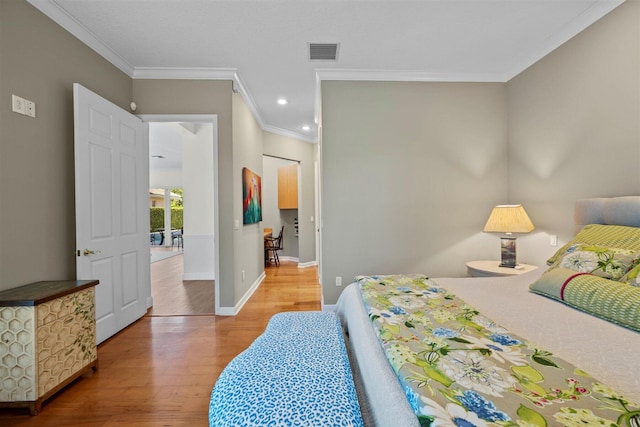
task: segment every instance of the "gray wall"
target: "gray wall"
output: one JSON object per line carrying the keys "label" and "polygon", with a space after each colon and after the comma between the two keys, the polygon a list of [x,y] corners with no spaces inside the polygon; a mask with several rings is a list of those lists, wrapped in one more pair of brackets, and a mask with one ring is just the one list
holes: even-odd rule
{"label": "gray wall", "polygon": [[335,275],[349,282],[355,274],[421,272],[434,276],[462,275],[464,262],[473,259],[499,259],[497,236],[479,233],[493,203],[523,203],[537,229],[518,238],[518,260],[540,266],[558,248],[549,245],[549,235],[558,235],[560,245],[571,238],[573,231],[573,204],[577,198],[640,194],[640,2],[628,1],[506,84],[487,85],[419,83],[322,82],[322,193],[323,225],[322,278],[325,303],[333,304],[342,289],[335,286]]}
{"label": "gray wall", "polygon": [[[131,98],[132,82],[130,78],[23,0],[1,0],[0,5],[0,174],[0,222],[3,226],[0,250],[0,290],[42,280],[75,279],[75,255],[74,155],[73,144],[73,102],[72,83],[77,82],[123,108],[127,108]],[[12,93],[36,102],[36,119],[11,112],[11,97]]]}
{"label": "gray wall", "polygon": [[[248,138],[236,134],[254,119],[241,112],[242,99],[232,101],[232,81],[142,80],[134,81],[24,0],[1,0],[0,6],[0,100],[0,190],[3,194],[0,209],[0,222],[5,225],[2,238],[11,244],[0,245],[0,290],[42,280],[75,278],[75,229],[72,83],[78,82],[126,110],[132,98],[137,102],[139,114],[216,114],[218,118],[218,134],[220,225],[220,304],[225,307],[233,307],[245,293],[247,283],[252,284],[262,272],[262,238],[248,246],[234,234],[233,219],[241,217],[240,167],[234,163],[234,144],[238,144],[238,161],[256,165],[257,172],[261,169],[262,150],[261,145],[262,132],[253,124]],[[37,118],[33,119],[10,112],[12,93],[36,102]],[[247,155],[244,150],[249,139],[258,144]],[[241,269],[247,269],[244,285],[241,279]],[[233,107],[240,116],[233,124]]]}
{"label": "gray wall", "polygon": [[[480,232],[492,205],[505,202],[523,202],[537,228],[531,235],[519,237],[519,260],[537,264],[555,249],[548,246],[547,234],[558,234],[562,244],[571,234],[571,213],[574,198],[640,193],[640,119],[639,49],[640,6],[636,0],[627,2],[507,84],[323,82],[323,129],[324,291],[325,303],[334,303],[341,289],[334,286],[335,275],[347,282],[357,273],[422,272],[434,275],[463,275],[465,260],[499,257],[497,237]],[[237,252],[232,222],[241,208],[237,188],[241,177],[234,160],[231,81],[132,80],[23,0],[1,0],[0,7],[0,163],[1,217],[4,245],[0,245],[0,290],[39,280],[75,278],[75,245],[72,82],[80,83],[125,109],[132,98],[138,103],[140,114],[218,114],[219,132],[221,305],[234,305],[245,287],[237,282],[245,254]],[[303,193],[313,195],[313,165],[306,169],[304,157],[313,162],[313,146],[264,132],[264,153],[302,161]],[[36,102],[38,118],[33,119],[10,112],[11,93]],[[313,261],[314,233],[303,233],[312,223],[301,220],[300,262]],[[249,270],[258,260],[261,243],[246,253]],[[300,219],[313,216],[313,202],[303,202]],[[300,143],[301,155],[278,154]]]}
{"label": "gray wall", "polygon": [[519,252],[536,265],[542,265],[555,248],[549,246],[548,234],[557,234],[562,245],[573,235],[573,203],[577,198],[640,194],[640,1],[627,1],[601,20],[519,75],[508,83],[509,139],[509,200],[523,202],[536,227],[536,232],[519,240]]}
{"label": "gray wall", "polygon": [[[263,132],[240,94],[234,93],[232,99],[233,113],[233,205],[234,219],[238,220],[241,225],[240,230],[234,230],[235,272],[235,303],[236,305],[264,271],[264,242],[261,222],[242,226],[243,211],[242,168],[245,167],[262,177],[262,161],[263,145],[262,136]],[[221,244],[220,251],[227,250]],[[245,279],[242,278],[242,271],[245,271]]]}
{"label": "gray wall", "polygon": [[219,216],[219,233],[217,237],[220,247],[219,283],[220,305],[224,307],[234,307],[236,300],[236,275],[233,268],[236,264],[235,239],[233,229],[235,194],[235,181],[241,180],[240,174],[234,175],[235,171],[233,166],[232,81],[184,80],[137,80],[133,80],[133,98],[138,105],[137,114],[216,114],[218,118],[218,186]]}
{"label": "gray wall", "polygon": [[498,237],[481,232],[493,205],[507,201],[507,131],[506,86],[502,84],[456,83],[341,82],[326,81],[322,85],[322,260],[321,269],[324,303],[334,305],[342,288],[335,286],[335,276],[341,276],[346,286],[358,274],[424,273],[434,276],[461,276],[465,274],[465,262],[472,259],[499,258],[499,242]]}
{"label": "gray wall", "polygon": [[314,155],[317,146],[294,138],[275,134],[270,132],[264,132],[264,154],[298,161],[300,166],[300,181],[298,186],[300,194],[300,204],[298,210],[299,231],[298,246],[298,257],[301,264],[316,262],[315,247],[315,223],[310,220],[315,214],[315,200]]}
{"label": "gray wall", "polygon": [[[75,278],[75,229],[72,83],[78,82],[105,98],[127,110],[131,99],[137,101],[137,114],[216,114],[218,118],[219,197],[220,287],[220,304],[224,307],[233,307],[262,272],[262,237],[248,232],[234,233],[233,220],[241,217],[241,167],[247,165],[260,173],[262,158],[262,132],[239,95],[232,95],[232,81],[146,80],[133,80],[40,12],[23,0],[1,0],[0,7],[0,102],[0,187],[1,194],[0,221],[4,226],[2,239],[12,243],[0,246],[0,290],[42,280]],[[36,102],[37,117],[33,119],[10,112],[12,93]],[[241,274],[243,268],[246,272],[244,283]]]}

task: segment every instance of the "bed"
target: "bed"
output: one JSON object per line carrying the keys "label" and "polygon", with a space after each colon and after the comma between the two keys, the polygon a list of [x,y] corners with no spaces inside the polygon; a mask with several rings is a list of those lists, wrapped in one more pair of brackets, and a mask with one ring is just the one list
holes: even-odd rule
{"label": "bed", "polygon": [[[515,336],[521,337],[552,354],[549,359],[567,361],[608,387],[609,398],[601,396],[604,401],[615,402],[614,390],[624,396],[626,409],[620,411],[615,425],[638,425],[640,418],[637,405],[640,400],[640,334],[628,325],[621,325],[567,305],[551,296],[534,293],[530,288],[532,284],[545,281],[548,267],[542,267],[532,272],[518,276],[494,278],[432,278],[428,286],[436,286],[459,298]],[[396,277],[382,276],[365,276],[347,287],[338,301],[337,312],[343,326],[363,419],[366,426],[421,426],[414,407],[409,403],[413,394],[405,390],[406,381],[401,383],[380,345],[377,334],[371,326],[376,323],[365,306],[360,291],[363,282],[374,282],[378,280],[407,280],[405,276]],[[609,199],[585,199],[577,202],[575,211],[576,231],[581,231],[586,224],[609,224],[620,226],[640,227],[640,197],[621,197]],[[524,410],[522,414],[510,414],[510,422],[498,417],[491,422],[486,419],[469,418],[466,425],[474,425],[473,420],[479,421],[477,425],[517,425],[508,423],[528,418],[529,425],[545,425],[534,413],[529,418]],[[640,288],[627,286],[635,296],[634,301],[627,295],[618,298],[618,303],[631,304],[626,312],[637,320],[640,315]],[[455,397],[440,395],[439,402],[427,391],[433,413],[443,412],[450,404],[457,403]],[[441,414],[434,420],[422,417],[422,425],[456,425],[452,420]],[[623,242],[640,249],[640,237],[622,238]],[[573,240],[557,251],[563,253],[572,246]],[[580,280],[590,280],[592,275],[581,275],[574,271]],[[563,425],[552,418],[546,421],[550,425]],[[611,280],[597,277],[607,286]],[[603,290],[601,282],[591,286]],[[598,425],[594,418],[589,425]],[[534,404],[526,407],[537,409]],[[613,241],[620,243],[617,236]],[[612,419],[611,412],[606,419]],[[540,360],[545,363],[544,355]]]}
{"label": "bed", "polygon": [[[325,425],[403,426],[520,426],[575,425],[640,426],[640,334],[640,196],[581,200],[575,206],[576,238],[559,249],[549,261],[550,265],[519,276],[491,278],[431,278],[419,275],[362,276],[345,288],[336,305],[335,319],[316,320],[317,313],[296,314],[278,327],[288,332],[277,342],[269,330],[225,369],[215,386],[210,407],[210,427],[237,425],[223,420],[248,412],[262,414],[266,404],[279,420],[256,418],[240,425]],[[309,366],[285,379],[293,384],[301,380],[314,383],[314,375],[334,386],[332,377],[350,399],[346,407],[359,413],[338,423],[326,422],[322,414],[299,423],[285,414],[289,407],[273,407],[268,396],[247,409],[246,400],[270,383],[269,376],[280,370],[280,361],[272,366],[266,375],[260,361],[265,352],[274,360],[285,358],[287,366],[299,366],[329,338],[341,356],[326,364],[326,354],[317,359],[323,370],[318,374]],[[332,393],[316,393],[316,408]],[[306,342],[309,329],[314,330],[314,341]],[[304,343],[305,353],[300,354],[298,340]],[[336,336],[335,323],[343,330]]]}

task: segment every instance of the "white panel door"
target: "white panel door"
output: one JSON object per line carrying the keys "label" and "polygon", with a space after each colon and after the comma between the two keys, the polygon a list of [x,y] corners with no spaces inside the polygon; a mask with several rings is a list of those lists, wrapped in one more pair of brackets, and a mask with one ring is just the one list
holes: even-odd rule
{"label": "white panel door", "polygon": [[102,342],[145,314],[150,291],[149,216],[148,199],[148,146],[145,129],[141,120],[78,84],[74,84],[74,120],[76,215],[77,280],[96,279],[100,281],[96,289],[97,343]]}

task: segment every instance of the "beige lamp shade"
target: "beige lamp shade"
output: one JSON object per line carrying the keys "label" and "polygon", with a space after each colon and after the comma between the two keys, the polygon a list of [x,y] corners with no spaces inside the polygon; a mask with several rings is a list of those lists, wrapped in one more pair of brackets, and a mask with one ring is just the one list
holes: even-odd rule
{"label": "beige lamp shade", "polygon": [[529,233],[535,228],[522,205],[518,204],[519,205],[499,205],[494,207],[486,224],[483,231],[486,232],[511,233]]}

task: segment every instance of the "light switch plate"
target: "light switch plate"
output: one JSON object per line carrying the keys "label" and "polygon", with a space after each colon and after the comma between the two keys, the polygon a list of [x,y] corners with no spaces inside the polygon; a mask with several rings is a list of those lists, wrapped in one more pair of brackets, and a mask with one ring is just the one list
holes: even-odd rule
{"label": "light switch plate", "polygon": [[18,96],[14,95],[12,95],[12,111],[21,114],[26,114],[25,105],[25,100],[22,98]]}

